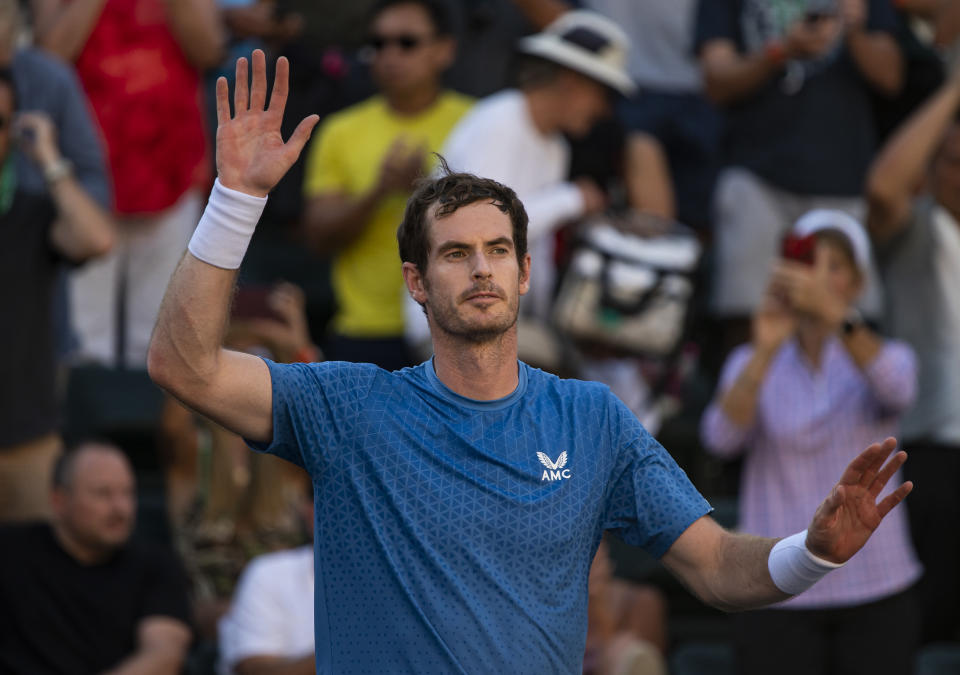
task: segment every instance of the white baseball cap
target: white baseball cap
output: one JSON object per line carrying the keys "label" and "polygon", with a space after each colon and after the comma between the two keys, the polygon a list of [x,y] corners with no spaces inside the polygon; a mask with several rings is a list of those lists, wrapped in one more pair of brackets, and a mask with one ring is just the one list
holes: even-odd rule
{"label": "white baseball cap", "polygon": [[870,268],[871,251],[869,239],[864,226],[856,219],[847,213],[839,210],[831,209],[814,209],[806,213],[797,220],[793,228],[793,233],[801,237],[809,236],[821,231],[832,230],[841,233],[849,242],[858,268],[865,274]]}
{"label": "white baseball cap", "polygon": [[625,96],[631,96],[636,90],[636,85],[625,69],[631,40],[615,22],[600,14],[585,10],[572,10],[563,14],[539,33],[522,38],[518,44],[518,49],[523,53],[539,57],[566,67],[614,89]]}

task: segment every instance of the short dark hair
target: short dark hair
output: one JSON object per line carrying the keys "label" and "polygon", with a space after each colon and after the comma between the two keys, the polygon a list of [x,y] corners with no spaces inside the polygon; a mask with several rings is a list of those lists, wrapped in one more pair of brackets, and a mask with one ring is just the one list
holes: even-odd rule
{"label": "short dark hair", "polygon": [[368,15],[367,27],[371,26],[375,19],[384,11],[395,6],[410,4],[417,5],[423,8],[430,18],[437,36],[447,36],[453,34],[453,23],[449,4],[443,0],[380,0],[373,5]]}
{"label": "short dark hair", "polygon": [[517,87],[522,90],[532,90],[551,84],[556,81],[564,70],[568,70],[561,65],[538,56],[521,53],[517,53],[514,58],[514,80]]}
{"label": "short dark hair", "polygon": [[85,437],[68,444],[57,458],[54,465],[51,477],[51,484],[54,489],[63,489],[69,486],[72,479],[74,466],[80,454],[87,448],[92,447],[109,448],[114,450],[119,454],[124,454],[112,441],[98,437]]}
{"label": "short dark hair", "polygon": [[407,203],[403,219],[397,231],[397,237],[401,261],[413,263],[423,275],[426,271],[430,245],[428,225],[434,203],[433,218],[438,219],[451,215],[461,207],[485,200],[510,217],[515,252],[521,267],[527,252],[527,234],[528,216],[522,203],[512,189],[492,179],[479,177],[472,174],[452,171],[443,157],[438,155],[441,169],[440,176],[421,179]]}

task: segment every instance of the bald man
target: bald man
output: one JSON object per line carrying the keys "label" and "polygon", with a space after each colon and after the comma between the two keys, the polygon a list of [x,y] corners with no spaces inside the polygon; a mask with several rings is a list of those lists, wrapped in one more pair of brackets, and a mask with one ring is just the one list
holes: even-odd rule
{"label": "bald man", "polygon": [[190,642],[186,577],[168,553],[131,540],[136,504],[134,475],[127,459],[119,449],[103,442],[85,442],[64,453],[55,465],[51,495],[53,522],[0,527],[0,605],[6,609],[0,615],[0,673],[104,673],[130,675],[135,673],[178,674]]}

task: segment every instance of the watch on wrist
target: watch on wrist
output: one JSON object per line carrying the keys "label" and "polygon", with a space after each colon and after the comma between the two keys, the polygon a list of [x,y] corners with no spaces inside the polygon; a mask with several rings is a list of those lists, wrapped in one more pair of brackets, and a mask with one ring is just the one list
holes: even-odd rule
{"label": "watch on wrist", "polygon": [[850,335],[860,328],[866,323],[860,311],[855,308],[850,308],[846,314],[842,323],[842,332],[845,336]]}
{"label": "watch on wrist", "polygon": [[72,163],[66,159],[61,157],[43,167],[43,175],[48,185],[52,185],[66,177],[72,175],[73,167]]}

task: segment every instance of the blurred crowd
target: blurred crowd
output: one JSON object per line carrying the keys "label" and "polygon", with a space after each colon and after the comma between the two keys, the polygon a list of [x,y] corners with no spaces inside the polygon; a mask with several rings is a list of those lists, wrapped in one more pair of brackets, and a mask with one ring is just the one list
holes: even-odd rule
{"label": "blurred crowd", "polygon": [[[561,375],[606,383],[663,443],[706,495],[730,507],[730,525],[767,537],[799,531],[852,456],[892,434],[911,455],[904,471],[916,488],[858,557],[807,593],[780,606],[727,621],[710,636],[730,646],[730,673],[912,673],[923,650],[939,645],[960,668],[960,0],[101,0],[0,0],[0,324],[0,668],[4,673],[314,673],[312,517],[314,486],[300,468],[250,450],[241,439],[162,394],[146,377],[147,348],[166,285],[186,248],[215,176],[216,81],[237,87],[235,63],[255,49],[290,59],[291,82],[283,133],[313,112],[322,118],[300,160],[275,190],[244,260],[224,345],[281,362],[357,361],[397,370],[430,358],[429,331],[420,306],[404,292],[395,231],[417,179],[447,167],[496,179],[514,188],[528,210],[533,282],[518,319],[521,360]],[[678,592],[608,541],[593,564],[585,673],[724,672],[673,660],[684,636],[674,633]]]}

